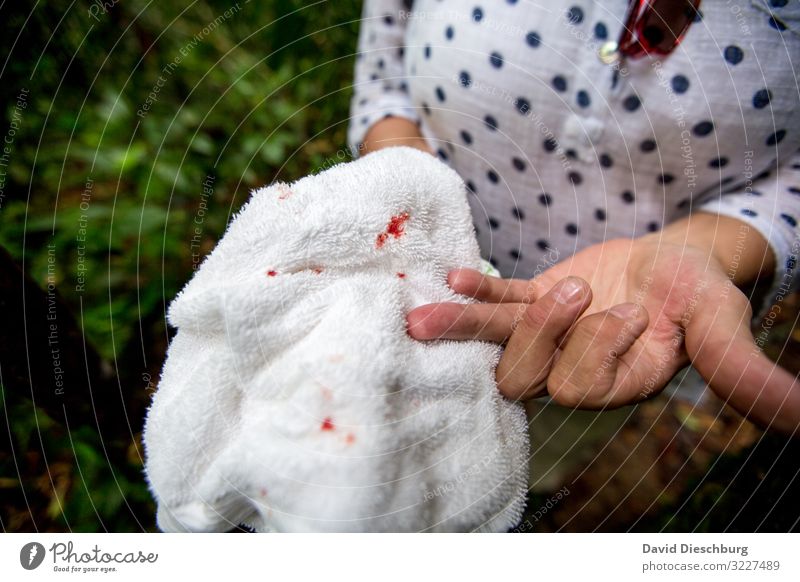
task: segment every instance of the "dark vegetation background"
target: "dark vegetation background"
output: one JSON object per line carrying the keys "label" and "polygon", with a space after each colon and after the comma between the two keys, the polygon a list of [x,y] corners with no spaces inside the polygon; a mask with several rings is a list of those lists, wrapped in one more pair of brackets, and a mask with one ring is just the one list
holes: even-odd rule
{"label": "dark vegetation background", "polygon": [[[347,159],[345,138],[360,2],[207,0],[178,4],[140,0],[86,1],[49,0],[41,3],[0,3],[0,133],[11,140],[0,200],[0,463],[0,523],[4,531],[153,531],[155,511],[143,479],[140,434],[144,412],[156,385],[170,333],[164,321],[165,308],[253,188],[277,179],[292,180]],[[778,436],[763,437],[749,425],[662,402],[634,411],[623,430],[597,445],[582,463],[558,477],[573,488],[558,508],[527,517],[533,531],[560,529],[779,530],[797,528],[799,446]],[[771,349],[797,372],[795,314],[784,311]],[[529,510],[546,506],[550,491],[532,493]],[[642,451],[630,460],[630,440]],[[203,182],[214,191],[203,197]]]}

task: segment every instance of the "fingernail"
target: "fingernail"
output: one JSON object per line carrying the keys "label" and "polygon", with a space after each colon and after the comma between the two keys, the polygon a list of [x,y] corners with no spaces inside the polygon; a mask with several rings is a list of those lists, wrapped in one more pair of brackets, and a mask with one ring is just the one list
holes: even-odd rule
{"label": "fingernail", "polygon": [[640,308],[638,304],[630,303],[625,303],[613,307],[609,309],[609,312],[619,318],[625,320],[632,320],[637,318],[640,312]]}
{"label": "fingernail", "polygon": [[573,277],[568,277],[563,282],[555,295],[556,301],[563,304],[571,303],[577,300],[582,294],[584,287],[580,279]]}

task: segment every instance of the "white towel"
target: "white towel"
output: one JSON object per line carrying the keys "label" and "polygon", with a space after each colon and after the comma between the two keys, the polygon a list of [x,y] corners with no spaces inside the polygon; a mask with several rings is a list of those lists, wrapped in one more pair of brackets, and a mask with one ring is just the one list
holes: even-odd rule
{"label": "white towel", "polygon": [[523,510],[528,471],[527,424],[522,406],[500,397],[493,377],[500,347],[480,341],[416,341],[407,336],[405,315],[415,306],[442,301],[468,302],[447,287],[446,272],[460,266],[479,268],[480,259],[462,179],[434,157],[409,148],[389,148],[289,184],[277,184],[257,190],[229,226],[228,231],[168,309],[169,322],[177,328],[145,426],[146,474],[158,506],[158,525],[164,531],[225,531],[241,523],[262,531],[504,531],[518,523]]}

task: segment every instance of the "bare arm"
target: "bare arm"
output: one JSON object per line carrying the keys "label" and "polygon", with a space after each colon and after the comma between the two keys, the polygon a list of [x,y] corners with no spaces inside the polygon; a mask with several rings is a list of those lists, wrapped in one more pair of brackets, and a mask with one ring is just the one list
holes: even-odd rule
{"label": "bare arm", "polygon": [[433,155],[432,150],[428,146],[417,125],[408,119],[397,117],[389,117],[379,121],[370,128],[365,137],[362,151],[363,155],[373,152],[386,147],[397,146],[406,146],[413,147]]}

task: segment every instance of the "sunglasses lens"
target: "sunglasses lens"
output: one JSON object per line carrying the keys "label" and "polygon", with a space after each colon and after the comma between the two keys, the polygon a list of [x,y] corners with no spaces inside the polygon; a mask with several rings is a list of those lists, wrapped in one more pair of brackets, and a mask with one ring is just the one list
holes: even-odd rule
{"label": "sunglasses lens", "polygon": [[647,53],[656,53],[667,54],[679,43],[683,35],[691,23],[698,16],[697,8],[700,0],[654,0],[642,18],[639,39],[642,46]]}

